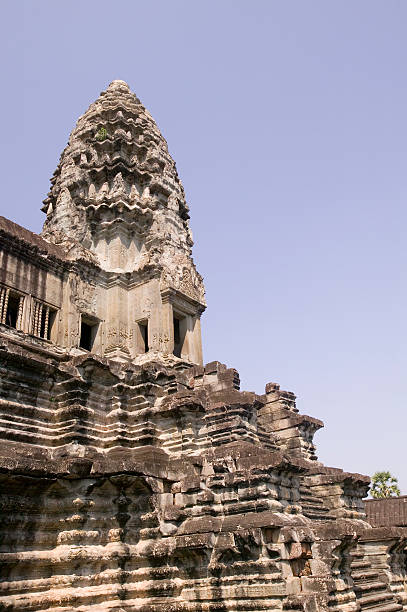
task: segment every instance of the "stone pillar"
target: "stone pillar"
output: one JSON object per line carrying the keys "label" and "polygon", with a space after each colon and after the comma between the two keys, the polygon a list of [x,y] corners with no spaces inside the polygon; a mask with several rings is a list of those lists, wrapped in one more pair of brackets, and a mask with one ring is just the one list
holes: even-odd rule
{"label": "stone pillar", "polygon": [[[60,325],[58,335],[60,344],[68,349],[69,349],[79,346],[80,332],[80,318],[74,304],[76,292],[77,278],[74,273],[70,273],[67,277],[63,285],[63,295],[60,319]],[[33,315],[33,303],[31,309],[32,307],[31,319]]]}
{"label": "stone pillar", "polygon": [[[178,319],[180,328],[180,338],[181,344],[180,357],[195,364],[202,365],[202,345],[201,334],[200,315],[203,309],[201,304],[175,289],[168,287],[161,291],[162,307],[162,313],[161,317],[162,327],[162,334],[167,340],[165,353],[169,354],[173,353],[175,344],[174,333],[174,316]],[[162,347],[157,350],[164,351]]]}
{"label": "stone pillar", "polygon": [[130,330],[128,326],[128,315],[127,292],[120,285],[115,285],[108,291],[108,307],[105,318],[106,324],[105,336],[103,345],[101,339],[100,329],[95,339],[94,347],[96,352],[104,353],[106,357],[122,360],[126,360],[130,358],[129,341]]}
{"label": "stone pillar", "polygon": [[24,332],[26,333],[30,333],[30,321],[32,302],[32,297],[30,294],[25,297],[23,305],[23,309],[21,321],[21,325],[20,329]]}
{"label": "stone pillar", "polygon": [[190,356],[190,360],[194,363],[201,365],[203,364],[202,344],[201,325],[200,317],[199,315],[192,318],[192,323],[191,340],[190,347],[191,345]]}
{"label": "stone pillar", "polygon": [[25,299],[24,296],[20,295],[19,299],[18,314],[17,318],[16,327],[17,329],[21,330],[23,326],[23,316]]}
{"label": "stone pillar", "polygon": [[172,354],[174,350],[174,326],[173,321],[174,315],[173,310],[173,306],[169,298],[169,294],[162,296],[161,321],[161,329],[159,341],[154,348],[167,354]]}
{"label": "stone pillar", "polygon": [[6,323],[6,318],[10,289],[8,288],[7,287],[4,291],[4,296],[2,300],[2,308],[1,323],[4,324]]}

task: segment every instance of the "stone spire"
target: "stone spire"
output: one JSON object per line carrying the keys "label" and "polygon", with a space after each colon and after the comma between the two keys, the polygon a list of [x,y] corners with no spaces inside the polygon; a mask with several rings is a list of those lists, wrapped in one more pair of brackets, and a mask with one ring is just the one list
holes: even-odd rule
{"label": "stone spire", "polygon": [[177,288],[185,287],[201,302],[205,299],[202,279],[196,270],[191,257],[192,238],[188,223],[189,215],[183,187],[177,173],[175,163],[169,154],[167,144],[150,114],[124,81],[115,79],[78,120],[51,180],[51,189],[44,203],[43,209],[47,216],[42,233],[43,237],[50,242],[63,245],[71,257],[91,260],[106,271],[148,273]]}
{"label": "stone spire", "polygon": [[165,141],[152,117],[124,81],[116,80],[99,97],[78,120],[51,181],[52,186],[43,208],[47,216],[42,233],[44,240],[63,247],[65,259],[73,263],[70,279],[65,287],[61,315],[66,328],[61,343],[74,350],[83,348],[110,358],[124,360],[132,359],[180,358],[191,363],[202,363],[200,317],[205,307],[203,280],[196,269],[191,255],[192,239],[188,222],[189,216],[183,188]]}

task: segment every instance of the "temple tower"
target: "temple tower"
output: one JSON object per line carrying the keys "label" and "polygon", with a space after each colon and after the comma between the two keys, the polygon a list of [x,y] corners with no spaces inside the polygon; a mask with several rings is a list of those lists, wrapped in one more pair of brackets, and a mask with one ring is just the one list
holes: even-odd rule
{"label": "temple tower", "polygon": [[[51,181],[52,187],[42,207],[47,216],[41,235],[48,241],[63,247],[68,256],[78,262],[78,272],[82,262],[87,262],[79,279],[72,276],[69,295],[65,295],[62,327],[69,332],[59,342],[121,360],[171,355],[196,364],[202,363],[200,316],[205,308],[203,280],[196,269],[191,254],[193,242],[188,222],[189,216],[183,188],[165,141],[152,117],[124,81],[115,80],[110,85],[78,120]],[[81,295],[81,286],[86,287],[87,296]]]}
{"label": "temple tower", "polygon": [[47,217],[41,237],[0,215],[0,610],[51,612],[264,612],[407,612],[406,528],[370,526],[362,499],[367,493],[370,478],[326,466],[317,460],[313,436],[324,423],[298,411],[295,395],[270,381],[263,395],[241,390],[238,371],[216,361],[202,365],[200,316],[205,307],[203,283],[192,262],[187,204],[173,161],[154,121],[123,81],[114,81],[77,123],[55,173],[45,207]]}

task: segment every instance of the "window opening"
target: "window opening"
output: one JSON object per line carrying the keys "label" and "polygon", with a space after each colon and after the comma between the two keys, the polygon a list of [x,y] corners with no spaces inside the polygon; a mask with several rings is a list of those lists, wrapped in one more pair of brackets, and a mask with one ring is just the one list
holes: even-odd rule
{"label": "window opening", "polygon": [[55,310],[50,310],[49,313],[48,329],[47,332],[46,339],[51,340],[51,332],[53,329],[56,319],[57,311]]}
{"label": "window opening", "polygon": [[47,340],[50,340],[52,327],[56,318],[56,311],[45,304],[37,300],[34,300],[33,305],[33,310],[31,322],[31,333],[36,336],[40,337]]}
{"label": "window opening", "polygon": [[179,344],[180,342],[180,323],[179,319],[174,318],[173,322],[174,326],[174,342],[175,344]]}
{"label": "window opening", "polygon": [[42,311],[41,317],[40,336],[45,339],[50,340],[51,336],[51,330],[56,316],[56,312],[46,307]]}
{"label": "window opening", "polygon": [[4,324],[17,329],[21,329],[22,323],[22,317],[24,300],[24,296],[4,287],[0,287],[0,322]]}
{"label": "window opening", "polygon": [[179,318],[174,316],[173,320],[174,342],[174,347],[173,354],[178,357],[181,357],[183,347],[185,339],[186,333],[186,317]]}
{"label": "window opening", "polygon": [[16,328],[17,324],[19,305],[19,298],[16,296],[11,294],[9,297],[6,315],[6,325]]}
{"label": "window opening", "polygon": [[81,328],[80,341],[79,346],[84,349],[88,351],[92,351],[93,346],[97,331],[97,324],[90,323],[85,320],[81,319]]}
{"label": "window opening", "polygon": [[148,329],[148,322],[138,323],[143,342],[144,350],[146,354],[149,350]]}
{"label": "window opening", "polygon": [[180,357],[181,357],[180,335],[180,320],[174,317],[173,319],[174,339],[174,350],[173,352],[175,356]]}

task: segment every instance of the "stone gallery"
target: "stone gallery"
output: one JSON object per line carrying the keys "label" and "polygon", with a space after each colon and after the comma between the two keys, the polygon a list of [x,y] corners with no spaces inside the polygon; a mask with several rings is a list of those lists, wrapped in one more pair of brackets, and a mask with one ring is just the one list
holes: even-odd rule
{"label": "stone gallery", "polygon": [[407,611],[406,551],[407,527],[373,527],[367,520],[363,502],[370,478],[325,466],[317,460],[312,436],[323,424],[318,419],[298,413],[294,394],[268,382],[263,395],[240,390],[238,372],[218,362],[202,364],[201,316],[205,309],[204,285],[191,257],[192,241],[184,192],[166,143],[151,116],[124,81],[113,81],[77,122],[55,172],[43,207],[46,217],[41,236],[0,217],[0,403],[1,409],[0,490],[0,610],[71,612],[105,611],[180,612],[222,611],[385,612]]}

